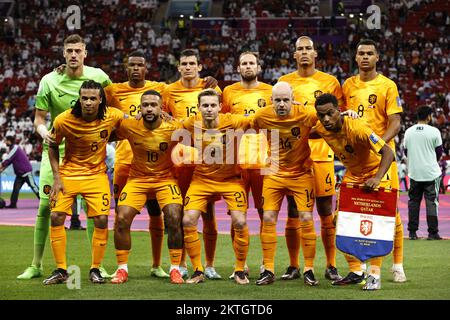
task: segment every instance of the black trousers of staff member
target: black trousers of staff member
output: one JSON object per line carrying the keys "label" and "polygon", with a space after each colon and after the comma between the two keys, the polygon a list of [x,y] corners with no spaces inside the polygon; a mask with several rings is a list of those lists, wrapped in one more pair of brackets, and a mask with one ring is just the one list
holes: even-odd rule
{"label": "black trousers of staff member", "polygon": [[28,185],[32,190],[35,194],[38,199],[40,199],[39,194],[39,189],[37,184],[36,183],[32,174],[32,172],[29,172],[21,176],[16,176],[13,187],[13,190],[11,195],[9,208],[15,208],[17,207],[17,203],[20,190],[25,182],[26,183],[29,184]]}
{"label": "black trousers of staff member", "polygon": [[409,195],[408,208],[409,221],[408,224],[408,231],[414,232],[418,230],[419,224],[420,204],[423,196],[425,197],[426,207],[426,214],[429,234],[434,234],[438,233],[438,208],[439,204],[438,200],[440,180],[440,176],[436,179],[431,181],[416,181],[410,178],[410,186],[408,194]]}

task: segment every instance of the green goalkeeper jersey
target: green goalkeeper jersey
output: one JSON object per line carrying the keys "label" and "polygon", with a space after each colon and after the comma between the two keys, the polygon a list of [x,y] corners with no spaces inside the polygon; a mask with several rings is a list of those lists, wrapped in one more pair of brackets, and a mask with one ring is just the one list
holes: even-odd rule
{"label": "green goalkeeper jersey", "polygon": [[36,99],[36,108],[41,110],[48,111],[51,116],[51,120],[49,130],[52,128],[54,119],[61,113],[74,106],[79,97],[79,91],[82,83],[87,80],[93,80],[99,83],[104,87],[112,83],[107,74],[103,71],[101,69],[87,66],[83,66],[83,75],[78,78],[70,78],[65,74],[60,74],[55,71],[48,73],[41,79]]}

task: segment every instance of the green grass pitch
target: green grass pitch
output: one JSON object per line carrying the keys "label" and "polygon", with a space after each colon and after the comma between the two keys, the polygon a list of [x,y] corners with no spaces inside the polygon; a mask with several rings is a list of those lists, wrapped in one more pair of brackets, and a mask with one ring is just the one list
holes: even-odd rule
{"label": "green grass pitch", "polygon": [[[405,240],[405,257],[404,266],[408,281],[402,284],[393,283],[390,268],[392,264],[392,257],[388,256],[384,262],[382,270],[382,289],[375,292],[367,292],[360,290],[359,286],[334,287],[324,277],[325,258],[320,237],[317,242],[317,253],[315,263],[315,273],[320,283],[318,287],[306,287],[302,279],[290,281],[277,280],[273,285],[259,287],[254,284],[257,277],[261,258],[261,250],[259,237],[251,236],[248,260],[251,284],[246,286],[239,286],[229,279],[210,281],[196,285],[173,285],[167,280],[149,277],[151,263],[150,240],[148,232],[132,232],[132,250],[129,262],[129,282],[121,285],[94,285],[87,280],[90,262],[90,251],[85,231],[68,231],[67,247],[68,265],[78,265],[81,270],[81,288],[77,290],[69,290],[66,285],[43,286],[41,278],[29,280],[16,280],[16,276],[23,271],[32,260],[33,227],[23,227],[0,226],[1,239],[0,250],[0,258],[2,269],[0,276],[0,300],[9,300],[20,299],[33,300],[46,299],[50,300],[97,299],[126,300],[130,299],[185,300],[319,300],[374,300],[419,299],[442,300],[450,299],[450,241]],[[232,272],[234,257],[229,236],[219,234],[216,256],[216,269],[226,279]],[[279,280],[288,263],[288,256],[284,238],[279,236],[276,257],[276,274]],[[112,231],[110,231],[107,251],[105,256],[104,265],[111,274],[116,269]],[[49,242],[47,243],[44,259],[44,272],[47,277],[55,267]],[[349,271],[342,254],[338,252],[337,261],[339,271],[343,276]],[[167,270],[169,266],[168,250],[164,247],[163,256],[163,267]]]}

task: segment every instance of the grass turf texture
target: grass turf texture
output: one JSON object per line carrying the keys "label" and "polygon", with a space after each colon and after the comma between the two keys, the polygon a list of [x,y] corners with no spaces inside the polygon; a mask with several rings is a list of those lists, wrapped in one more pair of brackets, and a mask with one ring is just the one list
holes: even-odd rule
{"label": "grass turf texture", "polygon": [[[448,287],[450,276],[448,269],[450,262],[449,248],[450,241],[405,240],[405,269],[408,281],[402,284],[392,282],[392,276],[390,269],[392,262],[391,255],[385,259],[382,270],[382,289],[375,292],[364,292],[356,285],[341,287],[333,287],[324,277],[325,258],[320,238],[318,238],[315,265],[315,273],[320,283],[318,287],[307,287],[301,279],[290,281],[279,280],[289,261],[284,238],[279,236],[276,257],[276,268],[277,282],[268,286],[256,286],[254,283],[257,278],[262,253],[258,236],[251,236],[248,262],[250,269],[250,285],[241,286],[228,279],[220,280],[208,280],[204,283],[196,285],[173,285],[166,279],[158,279],[150,276],[151,256],[149,234],[145,232],[132,232],[132,251],[129,262],[129,282],[121,285],[113,285],[109,283],[102,285],[91,284],[88,279],[90,260],[90,251],[85,231],[67,231],[67,247],[68,265],[78,265],[81,269],[81,290],[70,290],[64,285],[43,286],[42,280],[49,275],[55,267],[49,242],[47,244],[44,259],[44,277],[27,280],[16,280],[16,276],[28,266],[32,258],[33,227],[22,227],[0,226],[2,237],[0,248],[0,258],[2,269],[0,276],[0,300],[21,299],[113,299],[210,300],[249,300],[253,299],[276,300],[314,299],[325,300],[378,299],[382,300],[405,299],[450,299],[450,291]],[[216,256],[216,269],[225,279],[232,273],[234,257],[229,236],[219,234]],[[113,239],[113,234],[110,230],[107,250],[103,264],[111,274],[116,268]],[[338,251],[337,262],[341,275],[347,274],[348,268],[343,256]],[[168,249],[163,249],[163,266],[166,271],[169,266]]]}

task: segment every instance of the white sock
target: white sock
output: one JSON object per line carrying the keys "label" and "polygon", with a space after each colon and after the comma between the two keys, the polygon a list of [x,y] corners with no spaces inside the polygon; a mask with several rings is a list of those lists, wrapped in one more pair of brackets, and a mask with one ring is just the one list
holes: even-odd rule
{"label": "white sock", "polygon": [[178,265],[171,265],[169,271],[169,273],[174,269],[178,270],[179,272],[180,268]]}
{"label": "white sock", "polygon": [[128,269],[127,264],[120,264],[119,266],[118,264],[118,269],[122,269],[126,271],[128,274]]}
{"label": "white sock", "polygon": [[392,269],[395,270],[399,271],[403,271],[403,264],[393,264],[393,265]]}

